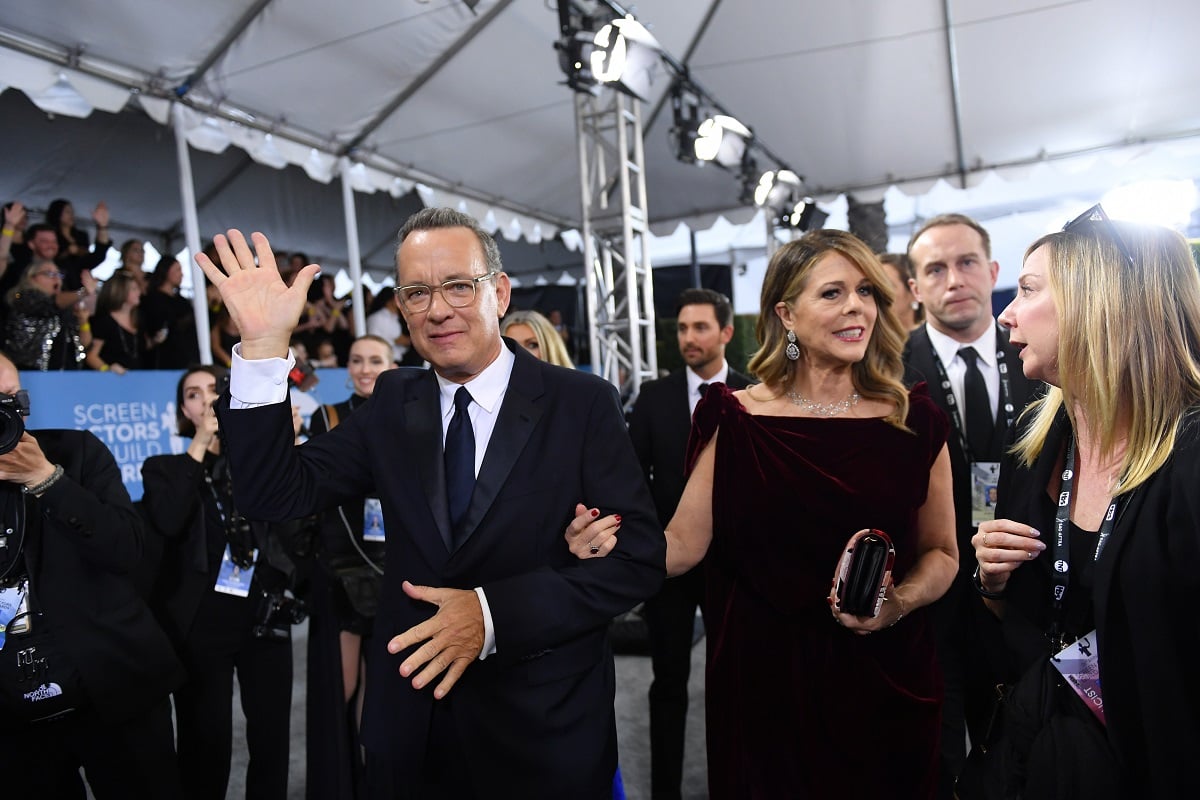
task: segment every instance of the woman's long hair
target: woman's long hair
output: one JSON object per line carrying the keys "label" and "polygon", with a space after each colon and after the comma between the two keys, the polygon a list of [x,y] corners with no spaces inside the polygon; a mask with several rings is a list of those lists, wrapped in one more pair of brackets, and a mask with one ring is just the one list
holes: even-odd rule
{"label": "woman's long hair", "polygon": [[[1180,234],[1165,228],[1118,223],[1091,223],[1038,238],[1026,251],[1025,258],[1044,247],[1048,263],[1047,285],[1056,305],[1059,334],[1057,357],[1060,384],[1023,412],[1027,423],[1012,451],[1028,466],[1040,453],[1056,416],[1063,407],[1074,425],[1076,409],[1083,409],[1091,429],[1098,432],[1101,458],[1111,458],[1126,435],[1126,449],[1118,480],[1123,493],[1147,481],[1169,459],[1186,413],[1200,403],[1200,278],[1188,244]],[[1131,266],[1113,237],[1114,229],[1128,247],[1136,266]]]}
{"label": "woman's long hair", "polygon": [[759,348],[750,359],[748,368],[772,393],[782,394],[790,388],[795,378],[796,363],[786,358],[786,330],[775,309],[777,302],[791,303],[802,293],[817,262],[828,253],[835,252],[850,260],[870,282],[878,311],[877,318],[863,359],[852,366],[852,379],[857,393],[867,398],[887,401],[894,405],[894,411],[884,419],[892,425],[907,431],[908,393],[903,383],[902,353],[907,334],[892,309],[894,298],[890,280],[877,257],[860,239],[849,233],[837,230],[816,230],[784,245],[772,256],[762,286],[756,332]]}
{"label": "woman's long hair", "polygon": [[569,368],[575,368],[569,355],[562,338],[545,316],[534,310],[515,310],[506,315],[501,324],[501,333],[505,335],[510,327],[517,324],[524,324],[530,327],[536,337],[543,360],[549,363]]}

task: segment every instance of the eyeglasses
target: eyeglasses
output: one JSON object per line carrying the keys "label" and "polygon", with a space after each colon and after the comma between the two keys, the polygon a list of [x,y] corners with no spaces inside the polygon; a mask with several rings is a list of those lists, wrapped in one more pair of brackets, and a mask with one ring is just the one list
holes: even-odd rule
{"label": "eyeglasses", "polygon": [[1100,204],[1096,204],[1085,211],[1080,215],[1066,224],[1062,229],[1065,233],[1090,224],[1099,224],[1109,236],[1120,251],[1131,269],[1136,270],[1137,266],[1132,254],[1126,245],[1118,230]]}
{"label": "eyeglasses", "polygon": [[60,280],[65,278],[65,274],[59,271],[46,271],[39,271],[33,274],[33,277],[48,277],[60,279]]}
{"label": "eyeglasses", "polygon": [[447,303],[452,307],[459,308],[470,306],[475,300],[478,284],[494,277],[499,273],[493,271],[468,279],[450,279],[434,287],[424,284],[415,284],[395,287],[393,291],[404,308],[411,313],[423,313],[431,307],[433,292],[440,292]]}

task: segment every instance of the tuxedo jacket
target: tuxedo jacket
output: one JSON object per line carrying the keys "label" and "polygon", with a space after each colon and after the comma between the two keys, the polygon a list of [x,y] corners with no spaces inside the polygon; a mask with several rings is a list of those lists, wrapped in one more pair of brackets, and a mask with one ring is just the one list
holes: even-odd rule
{"label": "tuxedo jacket", "polygon": [[[972,523],[972,499],[969,456],[963,450],[962,439],[953,427],[955,416],[946,401],[946,390],[940,383],[935,354],[926,326],[922,325],[910,334],[903,355],[906,385],[911,386],[921,381],[929,382],[929,394],[933,401],[950,418],[952,429],[947,441],[951,463],[956,524],[960,563],[959,580],[969,580],[975,565],[974,550],[970,542],[974,529]],[[1044,384],[1025,378],[1017,349],[1009,344],[1007,331],[995,325],[998,349],[1004,352],[1012,394],[1014,423],[1028,403],[1037,397]],[[997,407],[993,412],[996,428],[995,435],[999,441],[1011,442],[1011,432],[1004,430],[1006,415]]]}
{"label": "tuxedo jacket", "polygon": [[[64,476],[40,497],[24,496],[26,533],[24,550],[35,608],[39,606],[53,629],[56,642],[78,671],[91,702],[99,713],[113,721],[132,718],[158,703],[183,681],[183,670],[168,639],[132,580],[143,558],[144,528],[122,481],[120,470],[108,449],[91,432],[68,430],[31,430],[48,460],[64,467]],[[18,487],[0,483],[17,494],[5,493],[5,506],[21,501]]]}
{"label": "tuxedo jacket", "polygon": [[[661,527],[665,527],[674,514],[686,483],[684,471],[687,444],[691,428],[691,415],[688,394],[686,369],[681,368],[662,378],[643,384],[629,416],[629,431],[637,457],[649,483]],[[747,377],[730,369],[727,375],[727,385],[734,390],[746,388],[750,382]]]}
{"label": "tuxedo jacket", "polygon": [[[236,503],[246,516],[278,520],[307,515],[363,495],[380,497],[387,531],[387,565],[368,667],[364,738],[368,750],[391,758],[397,774],[418,774],[425,757],[433,703],[432,685],[418,692],[397,671],[410,649],[394,656],[386,652],[387,640],[434,615],[434,607],[405,596],[401,581],[428,586],[484,590],[494,624],[496,652],[472,663],[445,700],[468,762],[465,766],[478,793],[522,797],[598,797],[609,791],[616,766],[613,663],[605,634],[610,620],[656,592],[664,576],[665,542],[627,433],[616,389],[593,375],[545,364],[504,338],[516,361],[462,526],[463,544],[453,549],[446,495],[439,386],[432,371],[402,368],[381,374],[371,399],[331,431],[293,448],[288,403],[232,411],[223,397],[219,413],[232,465]],[[563,534],[579,502],[623,517],[616,547],[606,558],[578,560],[568,550]]]}

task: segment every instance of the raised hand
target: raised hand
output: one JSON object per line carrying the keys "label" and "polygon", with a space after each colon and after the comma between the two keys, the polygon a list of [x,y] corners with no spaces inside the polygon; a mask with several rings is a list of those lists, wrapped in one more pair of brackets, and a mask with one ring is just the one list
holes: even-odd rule
{"label": "raised hand", "polygon": [[218,234],[213,241],[221,265],[219,269],[203,252],[196,256],[196,262],[218,290],[241,334],[241,355],[248,360],[287,356],[289,339],[305,306],[308,290],[320,268],[312,263],[298,272],[290,288],[282,279],[267,238],[257,231],[250,236],[256,250],[252,253],[241,231],[230,229],[225,236]]}

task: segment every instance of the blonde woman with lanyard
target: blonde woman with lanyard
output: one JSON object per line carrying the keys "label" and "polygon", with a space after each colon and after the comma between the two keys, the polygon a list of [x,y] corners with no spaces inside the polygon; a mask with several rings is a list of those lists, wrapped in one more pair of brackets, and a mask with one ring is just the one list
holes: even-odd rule
{"label": "blonde woman with lanyard", "polygon": [[1179,756],[1200,748],[1200,701],[1191,689],[1200,643],[1193,603],[1200,585],[1200,419],[1200,278],[1185,239],[1168,229],[1112,223],[1097,205],[1059,232],[1039,238],[1027,250],[1016,297],[1000,317],[1018,348],[1025,376],[1044,380],[1054,387],[1020,417],[1017,440],[1002,463],[996,520],[982,523],[973,541],[977,562],[975,586],[999,621],[1013,679],[1024,674],[1004,707],[1003,729],[1010,734],[1027,724],[1017,715],[1022,690],[1039,682],[1053,706],[1033,708],[1051,719],[1044,727],[992,742],[982,778],[990,791],[977,796],[1195,797],[1200,793],[1200,775],[1179,763]]}

